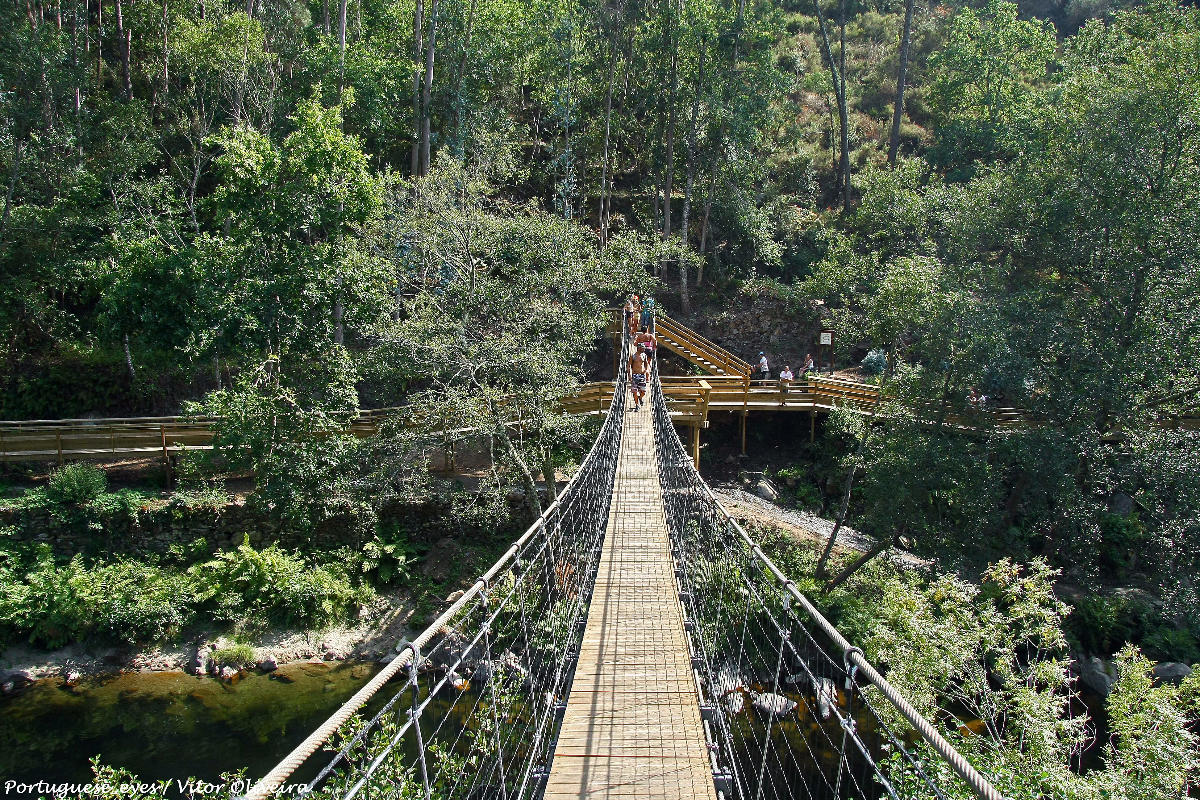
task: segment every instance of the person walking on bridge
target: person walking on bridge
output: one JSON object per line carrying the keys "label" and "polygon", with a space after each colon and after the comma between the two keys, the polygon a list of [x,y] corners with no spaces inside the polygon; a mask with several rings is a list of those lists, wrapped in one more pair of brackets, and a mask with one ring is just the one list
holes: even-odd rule
{"label": "person walking on bridge", "polygon": [[635,338],[635,345],[639,347],[644,347],[649,359],[653,358],[657,349],[657,340],[653,333],[647,332],[640,332]]}
{"label": "person walking on bridge", "polygon": [[650,333],[654,322],[655,302],[652,297],[647,297],[642,306],[640,314],[640,327],[643,332]]}
{"label": "person walking on bridge", "polygon": [[634,401],[634,411],[640,410],[646,390],[649,370],[649,357],[646,352],[644,345],[639,345],[631,356],[628,363],[630,386]]}

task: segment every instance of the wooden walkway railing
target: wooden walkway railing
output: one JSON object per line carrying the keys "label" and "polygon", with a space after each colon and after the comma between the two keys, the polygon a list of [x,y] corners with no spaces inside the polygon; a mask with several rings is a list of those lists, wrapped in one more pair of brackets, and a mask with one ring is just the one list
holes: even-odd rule
{"label": "wooden walkway railing", "polygon": [[[60,465],[67,459],[103,459],[124,455],[161,455],[165,457],[187,450],[210,450],[217,417],[164,416],[158,417],[0,421],[0,461],[57,461]],[[377,433],[383,420],[398,409],[384,408],[362,411],[347,430],[357,436],[364,437]]]}

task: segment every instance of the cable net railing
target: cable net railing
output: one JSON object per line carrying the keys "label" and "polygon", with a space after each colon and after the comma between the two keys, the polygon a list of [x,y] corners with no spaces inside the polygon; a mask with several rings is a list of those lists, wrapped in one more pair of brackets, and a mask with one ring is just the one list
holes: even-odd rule
{"label": "cable net railing", "polygon": [[[976,796],[996,800],[1002,797],[865,659],[861,651],[849,644],[765,554],[760,546],[723,509],[697,471],[673,425],[669,406],[655,372],[651,385],[658,467],[677,578],[710,747],[716,751],[715,781],[723,797],[741,800],[825,800],[961,796],[961,785],[952,792],[935,781],[923,758],[945,758]],[[929,749],[916,746],[920,736]]]}
{"label": "cable net railing", "polygon": [[[320,798],[395,798],[399,800],[517,800],[540,797],[547,777],[556,730],[562,717],[579,648],[607,521],[623,426],[626,375],[620,374],[616,383],[616,398],[585,461],[558,498],[492,568],[413,642],[401,642],[395,658],[348,702],[251,789],[244,799],[257,800],[285,791],[288,796]],[[361,713],[369,700],[373,714]]]}

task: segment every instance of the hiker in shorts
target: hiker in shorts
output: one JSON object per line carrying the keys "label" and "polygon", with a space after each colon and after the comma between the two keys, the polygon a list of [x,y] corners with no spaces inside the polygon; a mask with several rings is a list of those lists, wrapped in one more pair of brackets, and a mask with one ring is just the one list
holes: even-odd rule
{"label": "hiker in shorts", "polygon": [[646,332],[640,332],[635,338],[635,346],[644,347],[649,359],[653,358],[656,352],[657,346],[657,339],[652,333]]}
{"label": "hiker in shorts", "polygon": [[636,302],[637,298],[636,295],[630,294],[627,298],[624,307],[624,330],[632,333],[635,317]]}
{"label": "hiker in shorts", "polygon": [[630,387],[634,400],[634,411],[640,410],[647,389],[649,366],[649,357],[644,346],[639,346],[630,358],[628,364],[630,380]]}

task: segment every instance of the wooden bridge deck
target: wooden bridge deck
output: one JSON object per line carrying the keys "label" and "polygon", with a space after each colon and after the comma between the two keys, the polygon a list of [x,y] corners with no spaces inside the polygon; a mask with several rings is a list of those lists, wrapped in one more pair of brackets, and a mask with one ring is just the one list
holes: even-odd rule
{"label": "wooden bridge deck", "polygon": [[644,798],[648,800],[716,799],[677,592],[654,450],[653,414],[648,403],[640,412],[627,412],[606,536],[579,659],[545,795],[548,800],[571,798]]}

